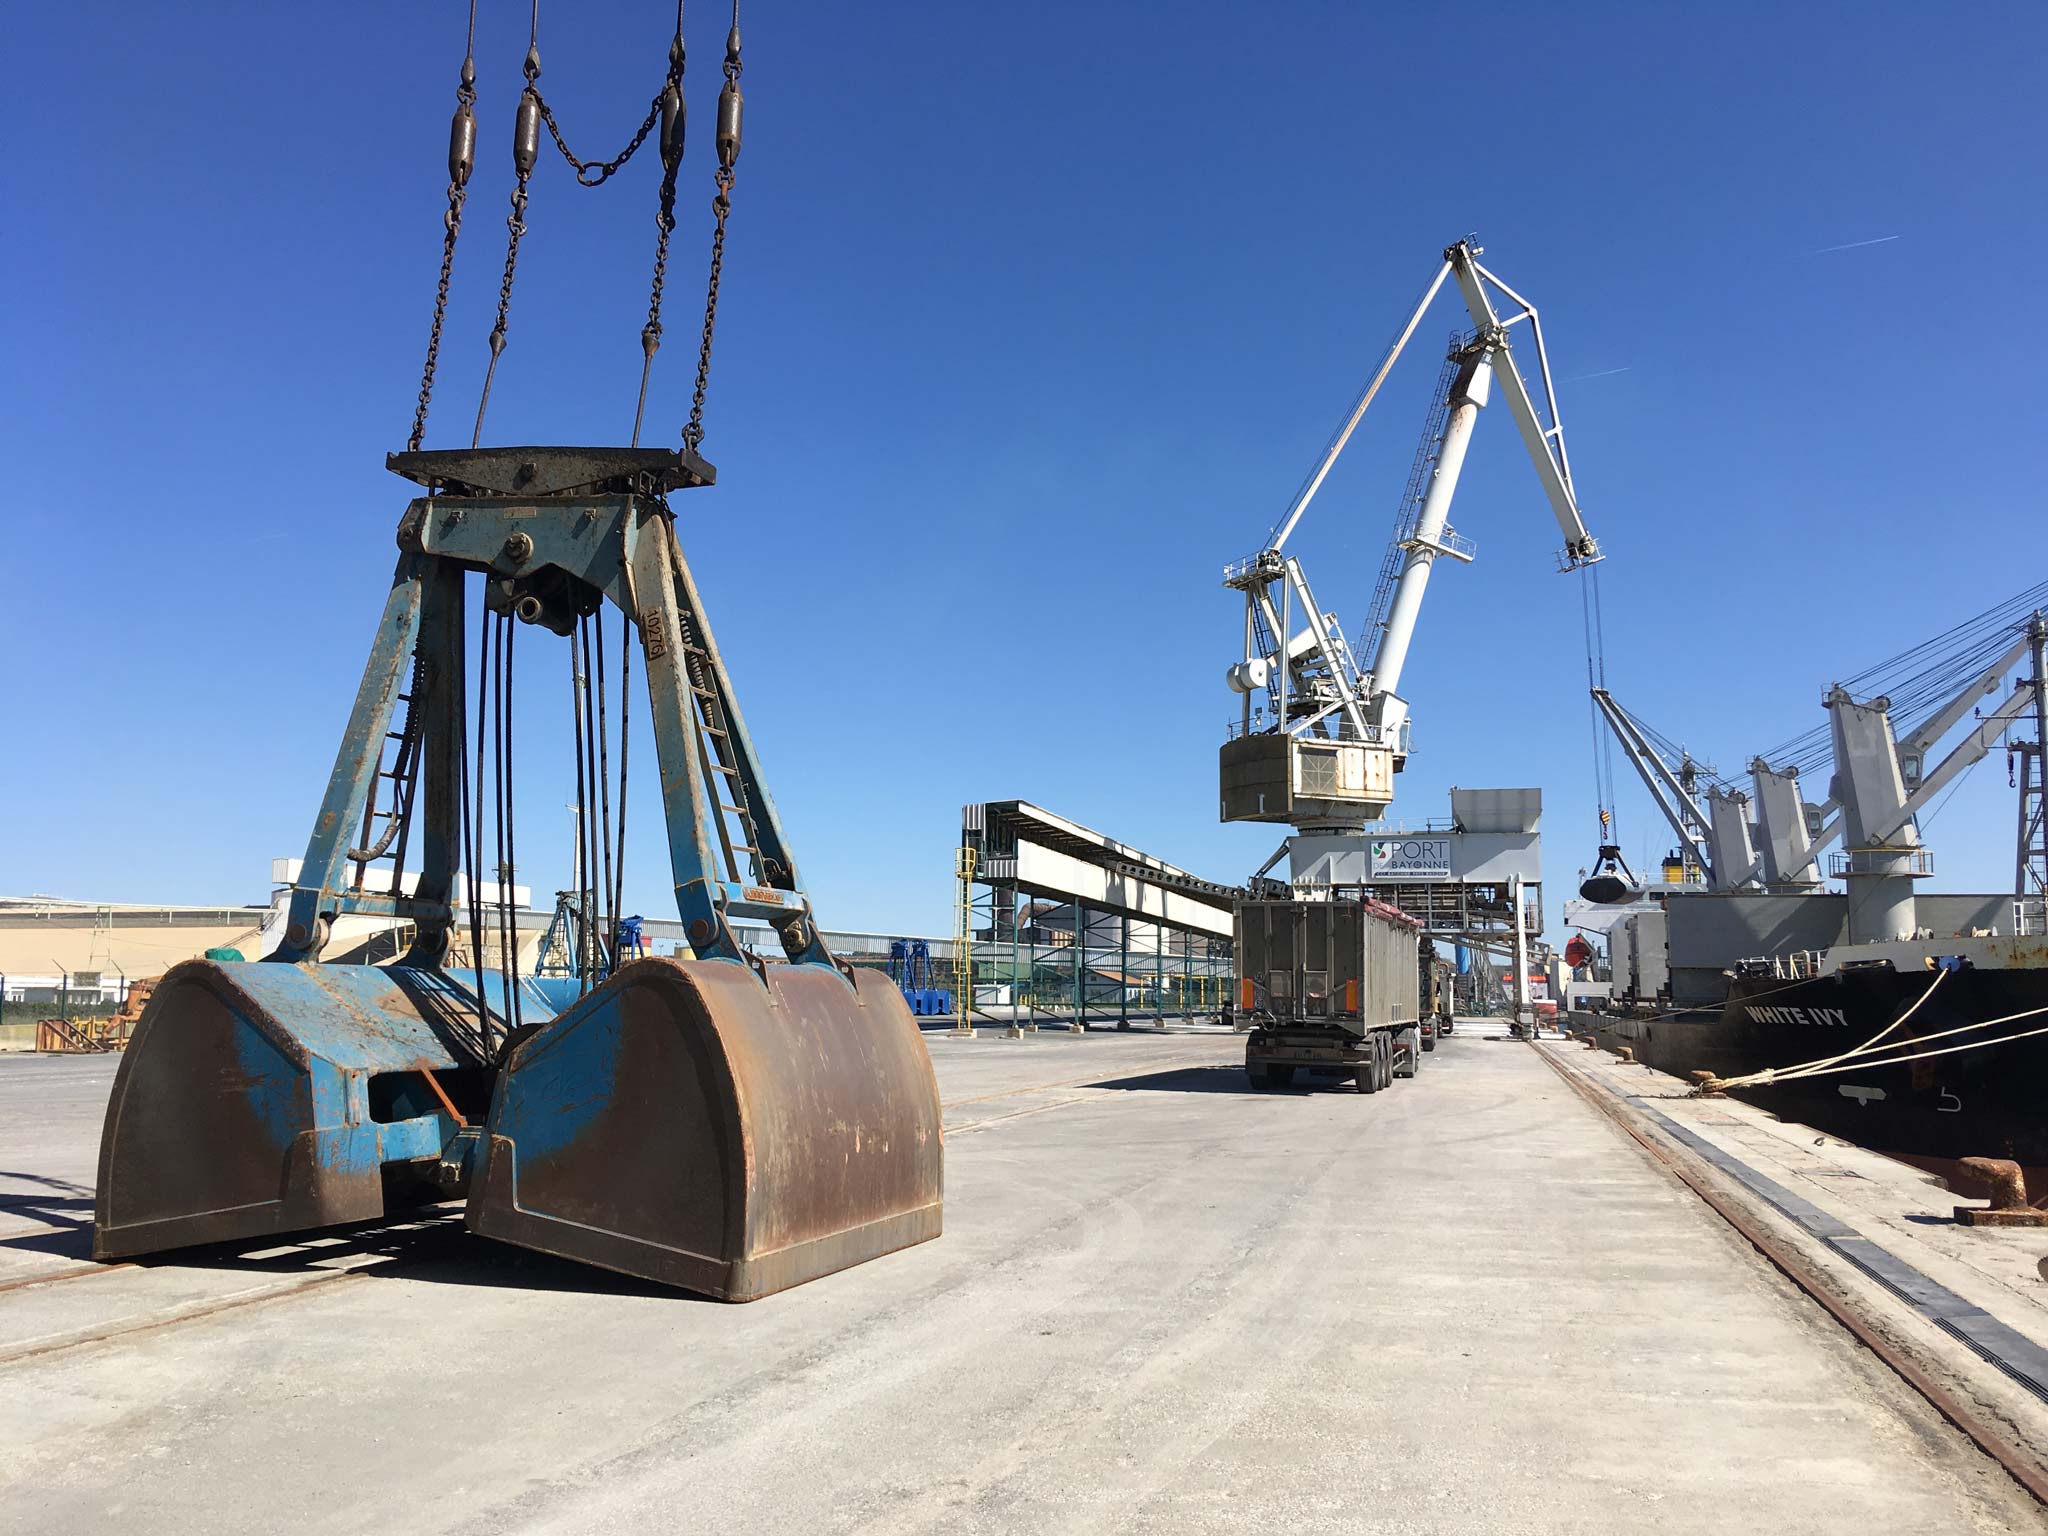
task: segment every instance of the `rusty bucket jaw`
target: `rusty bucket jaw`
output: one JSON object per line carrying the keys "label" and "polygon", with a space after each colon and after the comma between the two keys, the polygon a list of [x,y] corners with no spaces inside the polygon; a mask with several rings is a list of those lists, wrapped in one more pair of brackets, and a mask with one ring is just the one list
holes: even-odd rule
{"label": "rusty bucket jaw", "polygon": [[860,971],[854,984],[821,964],[768,965],[763,973],[731,961],[659,959],[634,961],[575,1006],[513,1041],[502,1065],[466,1218],[472,1230],[501,1240],[729,1300],[751,1300],[932,1238],[941,1232],[942,1149],[937,1084],[920,1034],[899,991],[884,976]]}
{"label": "rusty bucket jaw", "polygon": [[381,1218],[408,1197],[427,1198],[434,1168],[458,1128],[446,1105],[486,1094],[489,1073],[465,1050],[451,1020],[465,1001],[440,974],[363,966],[191,961],[172,968],[157,985],[118,1070],[101,1141],[93,1256],[105,1260],[179,1247]]}

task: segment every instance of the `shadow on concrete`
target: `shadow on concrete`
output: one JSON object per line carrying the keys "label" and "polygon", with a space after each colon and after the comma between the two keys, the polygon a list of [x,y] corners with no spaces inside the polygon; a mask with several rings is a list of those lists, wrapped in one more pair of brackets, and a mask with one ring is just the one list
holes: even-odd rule
{"label": "shadow on concrete", "polygon": [[82,1221],[75,1224],[54,1227],[48,1230],[0,1238],[0,1251],[39,1254],[82,1260],[91,1258],[91,1231],[89,1222]]}
{"label": "shadow on concrete", "polygon": [[397,1265],[371,1271],[372,1275],[421,1283],[565,1294],[663,1299],[684,1303],[723,1305],[717,1299],[532,1250],[523,1249],[458,1230],[454,1242],[440,1246],[434,1254],[413,1259],[402,1255]]}
{"label": "shadow on concrete", "polygon": [[1333,1071],[1311,1073],[1306,1069],[1298,1070],[1294,1083],[1289,1089],[1254,1086],[1242,1064],[1233,1063],[1168,1069],[1090,1084],[1094,1088],[1120,1091],[1237,1094],[1253,1096],[1271,1096],[1320,1090],[1354,1091],[1351,1074]]}
{"label": "shadow on concrete", "polygon": [[37,1191],[0,1193],[0,1216],[17,1217],[40,1223],[46,1229],[0,1237],[0,1250],[81,1258],[90,1257],[90,1231],[94,1194],[90,1188],[69,1181],[0,1169],[0,1180],[43,1186]]}
{"label": "shadow on concrete", "polygon": [[90,1212],[95,1202],[93,1196],[53,1196],[31,1194],[27,1195],[0,1195],[0,1214],[23,1215],[44,1220],[53,1225],[80,1225],[84,1218],[72,1212]]}
{"label": "shadow on concrete", "polygon": [[[461,1204],[450,1202],[378,1222],[280,1234],[135,1256],[125,1262],[144,1268],[184,1269],[280,1276],[333,1272],[336,1259],[371,1260],[353,1269],[367,1277],[403,1279],[427,1283],[598,1295],[663,1297],[693,1301],[711,1300],[685,1291],[476,1236],[464,1229]],[[94,1197],[90,1189],[63,1181],[0,1171],[0,1177],[79,1192],[74,1194],[0,1193],[0,1213],[43,1222],[47,1230],[0,1236],[0,1251],[90,1260]]]}
{"label": "shadow on concrete", "polygon": [[[346,1266],[348,1272],[370,1279],[398,1279],[421,1283],[597,1295],[661,1297],[692,1301],[710,1300],[685,1291],[476,1236],[465,1229],[460,1205],[450,1204],[390,1222],[332,1228],[138,1256],[129,1262],[148,1268],[213,1270],[279,1276],[337,1271],[336,1259],[370,1261]],[[89,1247],[89,1235],[78,1251],[81,1257]]]}

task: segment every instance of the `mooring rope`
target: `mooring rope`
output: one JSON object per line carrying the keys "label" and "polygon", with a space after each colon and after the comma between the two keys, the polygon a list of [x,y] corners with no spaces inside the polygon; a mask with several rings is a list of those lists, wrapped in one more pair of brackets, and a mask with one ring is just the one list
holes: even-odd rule
{"label": "mooring rope", "polygon": [[1761,1072],[1723,1081],[1723,1086],[1749,1086],[1753,1081],[1766,1082],[1795,1075],[1801,1075],[1864,1055],[1909,1020],[1937,989],[1949,973],[1944,970],[1937,970],[1923,993],[1890,1023],[1864,1043],[1845,1052],[1782,1069],[1765,1068]]}
{"label": "mooring rope", "polygon": [[1907,1022],[1934,991],[1949,972],[1939,971],[1926,989],[1900,1016],[1869,1040],[1847,1052],[1783,1068],[1770,1068],[1728,1079],[1715,1079],[1700,1086],[1695,1092],[1721,1092],[1731,1088],[1768,1085],[1854,1070],[1868,1066],[1890,1066],[1951,1054],[1997,1046],[2048,1033],[2048,1024],[2014,1034],[1900,1055],[1880,1057],[1880,1053],[1916,1046],[2048,1014],[2048,1006],[2036,1007],[1989,1019],[1975,1021],[1906,1040],[1879,1043]]}
{"label": "mooring rope", "polygon": [[[1709,1086],[1715,1090],[1793,1080],[1852,1070],[1867,1066],[1888,1066],[1965,1051],[1989,1048],[2048,1033],[2048,1025],[2013,1034],[1873,1061],[1841,1061],[1836,1065],[1821,1064],[1806,1068],[1777,1071],[1770,1069],[1737,1078],[1717,1081]],[[2048,1005],[1993,1019],[1982,1021],[1913,1040],[1897,1042],[1888,1049],[1934,1040],[2048,1013]]]}

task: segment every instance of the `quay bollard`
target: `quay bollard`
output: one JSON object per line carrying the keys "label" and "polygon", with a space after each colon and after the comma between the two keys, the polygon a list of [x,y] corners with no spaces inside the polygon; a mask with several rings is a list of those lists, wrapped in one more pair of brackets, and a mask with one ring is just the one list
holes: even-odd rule
{"label": "quay bollard", "polygon": [[2008,1159],[1976,1157],[1965,1157],[1959,1164],[1965,1173],[1991,1185],[1989,1208],[1959,1206],[1954,1208],[1954,1219],[1962,1225],[2029,1227],[2048,1226],[2048,1212],[2034,1209],[2028,1204],[2023,1173],[2018,1163]]}
{"label": "quay bollard", "polygon": [[1627,1046],[1619,1046],[1615,1050],[1621,1064],[1632,1064],[1636,1059],[1632,1048]]}
{"label": "quay bollard", "polygon": [[1714,1073],[1704,1070],[1696,1070],[1688,1074],[1694,1085],[1693,1091],[1696,1096],[1709,1098],[1726,1096],[1721,1080]]}

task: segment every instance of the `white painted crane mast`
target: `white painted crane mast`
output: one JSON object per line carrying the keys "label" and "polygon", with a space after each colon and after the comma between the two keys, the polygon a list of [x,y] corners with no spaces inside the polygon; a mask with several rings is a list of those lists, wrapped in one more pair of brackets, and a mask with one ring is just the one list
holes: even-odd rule
{"label": "white painted crane mast", "polygon": [[[1441,555],[1469,563],[1474,546],[1450,527],[1449,514],[1473,429],[1496,386],[1514,417],[1565,540],[1559,569],[1575,570],[1602,558],[1578,508],[1537,310],[1478,262],[1479,248],[1462,240],[1454,244],[1311,476],[1260,552],[1225,568],[1225,584],[1246,596],[1245,655],[1227,674],[1228,685],[1242,697],[1241,719],[1221,754],[1221,819],[1279,822],[1305,829],[1359,828],[1385,812],[1408,751],[1408,706],[1398,692],[1433,565]],[[1298,560],[1282,550],[1448,278],[1454,278],[1475,329],[1450,354],[1455,367],[1442,419],[1417,466],[1428,470],[1418,509],[1405,501],[1394,534],[1399,576],[1383,584],[1367,627],[1376,632],[1370,663],[1361,663],[1330,615],[1316,605]],[[1542,389],[1542,409],[1516,367],[1509,332],[1524,323]],[[1255,721],[1252,695],[1267,695]]]}

